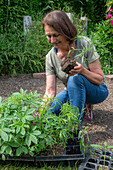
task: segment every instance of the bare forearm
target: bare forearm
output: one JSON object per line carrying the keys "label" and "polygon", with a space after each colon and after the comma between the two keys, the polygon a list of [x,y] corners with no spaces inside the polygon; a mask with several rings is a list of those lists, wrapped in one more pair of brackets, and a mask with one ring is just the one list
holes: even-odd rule
{"label": "bare forearm", "polygon": [[54,75],[48,75],[50,76],[46,76],[46,91],[43,98],[43,103],[47,105],[48,106],[50,106],[52,104],[53,100],[56,95],[56,76]]}
{"label": "bare forearm", "polygon": [[76,61],[77,66],[73,67],[75,68],[70,71],[70,75],[68,76],[72,76],[76,74],[80,74],[87,78],[89,81],[97,85],[98,85],[102,84],[104,77],[104,75],[100,66],[99,59],[95,60],[94,62],[90,63],[90,70],[89,70],[82,66],[82,64],[81,64],[77,62]]}
{"label": "bare forearm", "polygon": [[102,84],[104,76],[102,71],[99,75],[99,72],[98,74],[90,71],[85,68],[84,68],[83,72],[81,74],[85,77],[91,82],[97,85],[98,85]]}

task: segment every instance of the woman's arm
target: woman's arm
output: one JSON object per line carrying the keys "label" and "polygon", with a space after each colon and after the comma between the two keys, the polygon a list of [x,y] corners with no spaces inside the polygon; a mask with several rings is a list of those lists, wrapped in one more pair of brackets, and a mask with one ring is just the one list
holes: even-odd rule
{"label": "woman's arm", "polygon": [[90,63],[90,70],[88,70],[80,64],[81,63],[76,62],[77,66],[75,66],[73,70],[70,71],[71,74],[68,75],[71,76],[75,74],[80,74],[87,78],[89,81],[93,83],[98,85],[102,84],[104,76],[104,75],[101,68],[100,64],[99,59],[95,60],[94,62]]}
{"label": "woman's arm", "polygon": [[56,96],[56,76],[54,75],[50,75],[46,76],[46,88],[45,95],[43,96],[50,98],[52,98]]}
{"label": "woman's arm", "polygon": [[43,110],[43,107],[46,108],[47,111],[48,109],[52,103],[54,98],[56,94],[56,76],[54,75],[49,75],[47,76],[46,77],[46,90],[44,95],[43,100],[41,104],[41,109],[39,110]]}

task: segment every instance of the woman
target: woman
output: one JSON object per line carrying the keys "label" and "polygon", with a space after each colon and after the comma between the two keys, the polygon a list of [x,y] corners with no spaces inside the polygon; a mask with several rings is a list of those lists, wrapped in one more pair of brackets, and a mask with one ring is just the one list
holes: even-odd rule
{"label": "woman", "polygon": [[[96,104],[102,102],[106,99],[108,95],[108,91],[106,86],[104,83],[104,75],[101,68],[99,61],[99,56],[96,51],[94,46],[88,38],[84,37],[77,36],[77,30],[68,17],[64,12],[59,10],[54,11],[49,13],[43,18],[42,23],[49,43],[53,44],[53,48],[49,52],[46,57],[46,88],[45,97],[54,98],[54,100],[49,110],[53,113],[59,115],[60,110],[63,103],[69,101],[76,113],[77,107],[82,117],[83,110],[85,106],[85,103],[92,104]],[[72,59],[76,59],[76,64],[74,68],[70,70],[68,75],[62,71],[61,66],[61,62],[69,55]],[[56,95],[56,76],[66,85],[66,89]]]}

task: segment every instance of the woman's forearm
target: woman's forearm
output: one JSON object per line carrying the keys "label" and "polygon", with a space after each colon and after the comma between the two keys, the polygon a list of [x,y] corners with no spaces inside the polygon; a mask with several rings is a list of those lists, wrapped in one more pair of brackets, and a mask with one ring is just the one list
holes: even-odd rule
{"label": "woman's forearm", "polygon": [[90,71],[84,68],[84,71],[82,73],[83,76],[85,77],[91,82],[97,85],[98,85],[102,84],[104,77],[103,71],[102,73],[101,71],[97,73],[95,72]]}

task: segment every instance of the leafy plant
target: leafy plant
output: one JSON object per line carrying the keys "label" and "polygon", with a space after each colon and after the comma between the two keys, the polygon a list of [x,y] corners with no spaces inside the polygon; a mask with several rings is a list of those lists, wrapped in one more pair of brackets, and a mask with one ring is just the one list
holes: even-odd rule
{"label": "leafy plant", "polygon": [[111,9],[113,5],[113,1],[111,0],[107,0],[105,7],[106,5],[107,7],[107,13],[110,9],[110,7]]}
{"label": "leafy plant", "polygon": [[113,43],[112,39],[113,29],[111,25],[110,24],[110,20],[106,20],[101,22],[100,23],[95,25],[95,31],[93,32],[91,32],[90,39],[91,37],[92,41],[96,47],[97,51],[100,56],[100,60],[103,71],[106,74],[112,74],[113,72],[113,49],[112,51],[113,47]]}
{"label": "leafy plant", "polygon": [[[26,73],[41,72],[45,71],[45,57],[51,46],[47,41],[41,23],[38,21],[36,21],[32,26],[29,32],[29,35],[25,35],[24,32],[22,32],[12,27],[12,28],[9,33],[5,33],[0,35],[0,40],[1,44],[0,49],[0,75],[7,75],[5,74],[14,75],[20,73]],[[14,33],[13,31],[14,29]]]}
{"label": "leafy plant", "polygon": [[27,155],[33,156],[47,151],[55,145],[59,146],[60,145],[66,146],[65,145],[66,141],[68,137],[72,136],[69,131],[74,131],[79,129],[80,125],[80,121],[78,119],[78,114],[75,114],[73,110],[69,104],[67,102],[66,104],[62,106],[61,112],[59,116],[56,116],[56,114],[52,114],[51,112],[47,112],[46,107],[42,109],[41,108],[41,103],[43,99],[42,95],[41,94],[37,94],[37,91],[32,92],[28,93],[22,89],[21,88],[19,92],[14,93],[5,100],[4,101],[0,100],[0,150],[0,154],[2,154],[2,158],[5,159],[5,155],[7,154],[11,156],[16,155],[16,156]]}

